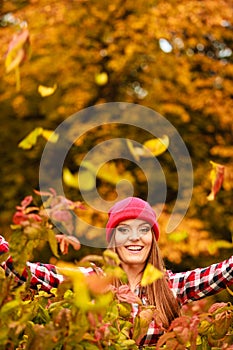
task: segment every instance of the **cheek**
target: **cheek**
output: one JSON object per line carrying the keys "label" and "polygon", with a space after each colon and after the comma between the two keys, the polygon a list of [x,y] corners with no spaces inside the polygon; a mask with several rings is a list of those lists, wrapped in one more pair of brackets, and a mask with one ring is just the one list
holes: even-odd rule
{"label": "cheek", "polygon": [[151,247],[152,245],[152,240],[153,242],[152,234],[154,233],[150,232],[148,234],[143,237],[143,242],[146,246]]}
{"label": "cheek", "polygon": [[116,248],[118,245],[118,247],[124,245],[127,240],[127,238],[125,236],[118,233],[116,234],[115,235],[115,244]]}

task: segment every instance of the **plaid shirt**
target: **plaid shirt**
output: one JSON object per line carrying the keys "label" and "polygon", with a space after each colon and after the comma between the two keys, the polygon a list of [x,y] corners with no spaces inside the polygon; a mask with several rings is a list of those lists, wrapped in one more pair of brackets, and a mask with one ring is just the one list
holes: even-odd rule
{"label": "plaid shirt", "polygon": [[[169,285],[172,291],[181,305],[215,294],[229,286],[233,285],[233,256],[222,262],[211,265],[205,268],[199,268],[185,272],[174,273],[169,270],[167,272],[169,281]],[[31,279],[30,283],[32,288],[36,289],[39,284],[43,290],[48,292],[53,288],[58,286],[64,279],[62,275],[58,273],[56,267],[50,264],[34,263],[27,262],[27,266],[31,272]],[[152,321],[149,327],[146,335],[142,340],[140,345],[155,345],[162,332],[156,325],[154,321]],[[10,256],[5,262],[1,264],[7,275],[11,273],[14,273],[17,282],[20,284],[24,283],[29,276],[26,267],[20,276],[14,269],[12,259]],[[8,244],[3,237],[0,236],[0,255],[9,251]],[[83,273],[87,275],[95,273],[95,269],[91,268],[80,268]],[[132,304],[134,317],[136,316],[138,308],[138,304]],[[139,294],[139,288],[134,293]],[[146,295],[143,299],[146,304]]]}

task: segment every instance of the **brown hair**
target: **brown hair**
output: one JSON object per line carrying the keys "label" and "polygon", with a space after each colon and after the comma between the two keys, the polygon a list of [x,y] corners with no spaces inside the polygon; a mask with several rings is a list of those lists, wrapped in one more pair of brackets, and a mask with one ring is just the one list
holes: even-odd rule
{"label": "brown hair", "polygon": [[[145,287],[146,289],[146,297],[149,305],[155,306],[159,313],[159,317],[161,320],[164,327],[168,328],[172,320],[179,316],[180,316],[180,307],[178,303],[169,286],[168,276],[166,275],[164,263],[159,250],[154,234],[152,236],[152,243],[151,250],[148,257],[147,262],[151,264],[164,273],[163,277],[157,280],[151,284]],[[114,240],[115,234],[113,234],[109,247],[109,248],[116,252]],[[123,283],[119,280],[115,280],[114,284],[117,287]]]}

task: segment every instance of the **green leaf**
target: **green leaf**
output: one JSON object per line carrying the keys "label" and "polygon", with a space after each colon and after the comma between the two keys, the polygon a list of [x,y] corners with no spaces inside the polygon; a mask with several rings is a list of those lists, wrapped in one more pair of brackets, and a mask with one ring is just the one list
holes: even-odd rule
{"label": "green leaf", "polygon": [[83,341],[81,344],[83,345],[85,350],[99,350],[99,347],[97,345],[87,342],[88,341]]}
{"label": "green leaf", "polygon": [[146,286],[161,278],[162,278],[163,274],[162,272],[152,265],[153,264],[148,263],[144,271],[141,282],[141,286]]}
{"label": "green leaf", "polygon": [[18,300],[13,300],[3,305],[3,307],[1,309],[0,313],[2,314],[7,313],[19,307],[20,303],[20,301]]}
{"label": "green leaf", "polygon": [[49,245],[53,254],[58,258],[59,258],[58,250],[58,246],[56,238],[53,230],[49,230],[49,228],[47,232],[48,234],[48,239]]}

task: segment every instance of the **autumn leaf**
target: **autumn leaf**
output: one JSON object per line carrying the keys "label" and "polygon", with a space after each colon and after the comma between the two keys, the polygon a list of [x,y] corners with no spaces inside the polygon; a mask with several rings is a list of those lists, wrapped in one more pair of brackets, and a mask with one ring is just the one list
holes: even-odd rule
{"label": "autumn leaf", "polygon": [[56,143],[58,139],[59,135],[50,130],[46,130],[41,127],[37,127],[24,138],[18,145],[18,147],[27,150],[25,149],[30,149],[34,146],[36,145],[39,136],[45,137],[44,138],[48,141],[54,143]]}
{"label": "autumn leaf", "polygon": [[97,177],[114,185],[118,184],[121,180],[126,180],[130,182],[131,184],[134,183],[135,180],[132,175],[131,172],[127,171],[126,170],[123,174],[119,174],[117,169],[117,165],[113,162],[110,162],[106,163],[99,169],[97,173]]}
{"label": "autumn leaf", "polygon": [[141,157],[142,158],[150,158],[154,156],[156,157],[160,155],[166,151],[168,149],[169,145],[169,139],[167,135],[165,135],[161,138],[156,138],[148,140],[147,141],[143,143],[142,147],[134,146],[132,141],[128,139],[126,141],[128,147],[131,154],[132,154],[136,161],[139,161]]}
{"label": "autumn leaf", "polygon": [[153,308],[151,308],[147,307],[138,313],[139,314],[135,317],[134,324],[133,335],[132,337],[135,341],[138,346],[139,344],[142,339],[146,334],[149,326],[153,318],[154,312]]}
{"label": "autumn leaf", "polygon": [[139,297],[134,293],[133,293],[128,285],[121,285],[121,286],[117,288],[114,290],[117,298],[120,302],[125,302],[130,304],[133,303],[141,304],[141,301]]}
{"label": "autumn leaf", "polygon": [[43,97],[46,97],[51,95],[55,92],[57,88],[57,84],[55,84],[51,87],[45,86],[44,85],[40,85],[38,86],[38,90],[39,94]]}
{"label": "autumn leaf", "polygon": [[79,189],[83,191],[90,191],[95,187],[96,183],[96,181],[94,175],[88,170],[81,170],[78,172],[73,174],[68,168],[64,168],[63,171],[63,180],[64,182],[67,186]]}
{"label": "autumn leaf", "polygon": [[168,149],[169,145],[169,139],[167,135],[163,135],[163,137],[161,138],[151,139],[145,142],[144,142],[143,146],[145,149],[145,155],[148,150],[155,156],[161,155],[163,153]]}
{"label": "autumn leaf", "polygon": [[148,263],[144,271],[141,282],[141,286],[146,286],[153,283],[155,281],[163,277],[163,273],[152,265],[153,264]]}
{"label": "autumn leaf", "polygon": [[27,57],[30,45],[29,36],[29,32],[26,28],[20,32],[14,35],[12,40],[9,45],[6,57],[5,64],[6,72],[8,73],[14,69],[16,69],[25,59]]}
{"label": "autumn leaf", "polygon": [[94,294],[101,294],[105,293],[110,290],[110,284],[112,283],[113,277],[107,276],[102,276],[95,274],[90,275],[86,276],[87,285],[88,285],[90,291]]}
{"label": "autumn leaf", "polygon": [[97,85],[102,86],[107,84],[108,82],[108,74],[106,72],[102,72],[95,75],[95,81]]}
{"label": "autumn leaf", "polygon": [[140,157],[143,156],[144,152],[145,151],[141,148],[143,147],[136,147],[134,146],[132,141],[128,139],[126,139],[126,142],[130,152],[132,154],[136,161],[140,161]]}
{"label": "autumn leaf", "polygon": [[222,165],[211,161],[210,162],[212,166],[212,169],[210,173],[210,177],[211,183],[212,185],[210,194],[206,198],[210,201],[214,200],[222,185],[224,178],[224,168],[226,168]]}

